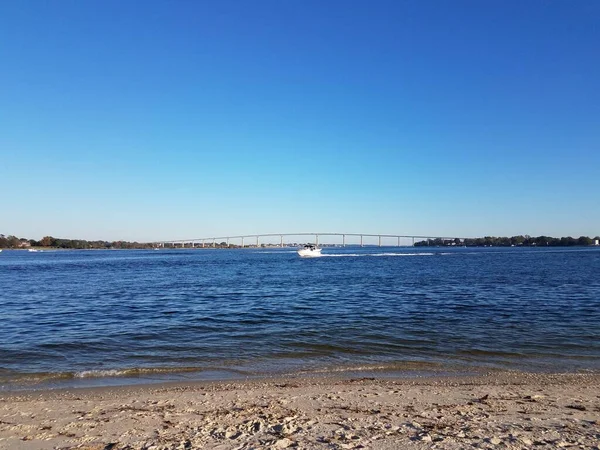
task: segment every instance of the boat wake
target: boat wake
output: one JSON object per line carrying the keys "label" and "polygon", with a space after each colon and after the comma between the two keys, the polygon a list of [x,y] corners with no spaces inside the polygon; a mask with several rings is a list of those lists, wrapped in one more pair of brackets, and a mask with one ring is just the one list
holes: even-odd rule
{"label": "boat wake", "polygon": [[321,257],[399,257],[422,256],[433,256],[437,253],[397,253],[387,252],[385,253],[369,253],[359,254],[355,253],[347,254],[322,254]]}

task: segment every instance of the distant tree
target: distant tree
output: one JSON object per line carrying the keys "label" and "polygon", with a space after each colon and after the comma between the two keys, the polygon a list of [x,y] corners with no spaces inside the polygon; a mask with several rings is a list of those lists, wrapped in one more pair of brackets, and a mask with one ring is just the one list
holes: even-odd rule
{"label": "distant tree", "polygon": [[54,238],[50,236],[44,236],[40,241],[40,245],[44,247],[48,247],[53,246],[54,243],[55,245],[55,238]]}
{"label": "distant tree", "polygon": [[510,246],[511,244],[511,239],[507,237],[503,237],[498,239],[498,245],[505,246]]}
{"label": "distant tree", "polygon": [[11,248],[19,248],[19,247],[21,243],[20,239],[15,236],[11,236],[8,236],[7,241],[8,239],[8,247]]}
{"label": "distant tree", "polygon": [[511,237],[510,242],[511,240],[511,245],[520,246],[524,245],[526,241],[526,239],[524,236],[520,235],[519,236],[515,236]]}
{"label": "distant tree", "polygon": [[577,245],[577,240],[569,236],[567,237],[562,237],[560,240],[560,245],[566,246],[570,246]]}
{"label": "distant tree", "polygon": [[546,236],[540,236],[538,237],[533,239],[536,245],[541,246],[545,246],[549,244],[550,238]]}
{"label": "distant tree", "polygon": [[593,244],[593,240],[590,238],[586,236],[581,236],[578,240],[578,245],[587,246],[588,246]]}
{"label": "distant tree", "polygon": [[494,238],[490,236],[486,236],[485,238],[484,236],[484,245],[486,246],[490,246],[494,245],[495,238]]}

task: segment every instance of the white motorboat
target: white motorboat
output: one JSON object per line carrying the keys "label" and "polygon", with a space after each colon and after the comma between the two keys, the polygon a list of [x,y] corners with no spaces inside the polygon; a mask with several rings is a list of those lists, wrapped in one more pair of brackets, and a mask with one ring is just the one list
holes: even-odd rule
{"label": "white motorboat", "polygon": [[36,249],[28,249],[28,252],[38,252],[38,250]]}
{"label": "white motorboat", "polygon": [[321,253],[321,248],[317,248],[316,246],[311,244],[306,244],[303,248],[298,250],[297,252],[300,257],[318,257],[322,256]]}

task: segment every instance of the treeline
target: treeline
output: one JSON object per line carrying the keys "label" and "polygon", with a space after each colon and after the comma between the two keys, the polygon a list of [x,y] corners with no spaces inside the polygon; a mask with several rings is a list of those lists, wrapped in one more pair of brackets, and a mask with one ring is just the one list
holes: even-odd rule
{"label": "treeline", "polygon": [[47,236],[38,241],[31,239],[20,238],[13,236],[7,236],[0,234],[0,248],[19,249],[34,247],[40,247],[70,249],[141,249],[154,247],[152,243],[144,243],[121,241],[95,241],[79,240],[55,238],[51,236]]}
{"label": "treeline", "polygon": [[[100,240],[94,241],[56,238],[51,236],[47,236],[38,241],[32,239],[20,238],[11,235],[7,236],[0,234],[0,249],[26,249],[34,247],[41,248],[76,249],[147,249],[156,247],[156,243],[145,243],[122,241],[104,241]],[[212,242],[204,244],[207,247],[224,248],[238,248],[238,245],[230,244],[223,242],[212,244]],[[165,243],[160,247],[165,248],[174,248],[191,247],[190,243],[182,244]],[[196,243],[194,247],[200,247],[200,244]]]}
{"label": "treeline", "polygon": [[532,237],[527,235],[523,236],[503,237],[496,237],[488,236],[480,238],[457,239],[443,239],[439,238],[420,241],[415,243],[415,246],[425,247],[432,246],[458,246],[477,247],[500,246],[504,247],[517,246],[587,246],[596,245],[600,241],[600,237],[591,238],[586,236],[582,236],[578,238],[568,237],[563,237],[559,238],[544,236]]}

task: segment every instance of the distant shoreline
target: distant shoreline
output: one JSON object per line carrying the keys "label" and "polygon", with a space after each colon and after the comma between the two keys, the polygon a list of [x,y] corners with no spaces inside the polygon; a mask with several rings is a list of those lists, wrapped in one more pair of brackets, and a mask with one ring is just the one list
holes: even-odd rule
{"label": "distant shoreline", "polygon": [[[42,250],[75,249],[85,250],[96,249],[175,249],[215,248],[224,249],[253,248],[295,248],[305,243],[288,243],[284,245],[273,243],[265,243],[258,245],[244,245],[230,244],[224,241],[218,242],[200,243],[196,241],[187,241],[169,242],[161,241],[151,242],[105,241],[101,240],[93,241],[56,238],[47,236],[38,241],[32,239],[20,238],[0,234],[0,249]],[[600,246],[600,236],[593,237],[581,236],[577,238],[569,237],[556,238],[547,236],[534,237],[527,235],[508,237],[497,237],[489,236],[477,238],[456,238],[452,239],[442,238],[423,239],[405,247],[550,247]],[[340,247],[339,243],[320,243],[320,247]],[[382,245],[364,245],[364,247],[379,247]],[[355,243],[344,247],[359,247]],[[394,245],[384,245],[384,247],[402,247]]]}

